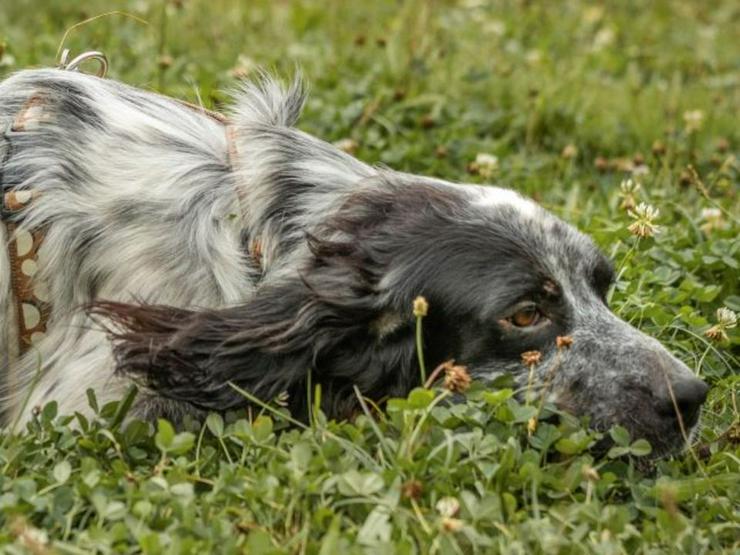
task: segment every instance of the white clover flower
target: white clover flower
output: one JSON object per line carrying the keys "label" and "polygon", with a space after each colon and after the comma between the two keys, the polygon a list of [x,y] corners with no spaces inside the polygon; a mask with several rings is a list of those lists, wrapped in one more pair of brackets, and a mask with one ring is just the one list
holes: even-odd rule
{"label": "white clover flower", "polygon": [[460,503],[456,498],[452,497],[443,497],[437,501],[435,506],[438,512],[442,517],[451,518],[456,517],[460,510]]}
{"label": "white clover flower", "polygon": [[501,37],[506,33],[506,25],[502,21],[498,20],[488,20],[483,26],[483,31],[490,34]]}
{"label": "white clover flower", "polygon": [[572,144],[567,144],[563,149],[561,153],[561,157],[567,160],[575,158],[578,154],[578,150],[576,146]]}
{"label": "white clover flower", "polygon": [[725,307],[722,307],[716,310],[716,316],[717,324],[706,330],[705,334],[708,338],[718,342],[727,341],[729,338],[727,330],[737,327],[737,316],[735,312]]}
{"label": "white clover flower", "polygon": [[345,152],[350,154],[354,154],[359,146],[357,142],[353,139],[349,138],[344,138],[335,142],[334,146]]}
{"label": "white clover flower", "polygon": [[483,178],[488,179],[492,177],[497,171],[499,167],[499,160],[495,155],[487,153],[477,153],[475,160],[470,166],[471,171],[477,173]]}
{"label": "white clover flower", "polygon": [[0,67],[11,67],[15,65],[16,61],[13,55],[10,54],[6,52],[1,55],[0,56]]}
{"label": "white clover flower", "polygon": [[599,30],[596,34],[593,41],[592,48],[593,52],[598,52],[609,46],[614,42],[615,36],[613,29],[607,27]]}
{"label": "white clover flower", "polygon": [[537,49],[532,49],[527,51],[525,55],[525,59],[528,64],[532,66],[538,65],[542,60],[542,52]]}
{"label": "white clover flower", "polygon": [[725,307],[722,307],[716,310],[716,317],[719,324],[723,326],[727,329],[735,328],[737,325],[737,316],[735,312]]}
{"label": "white clover flower", "polygon": [[649,168],[646,164],[635,164],[631,172],[633,176],[638,177],[643,177],[651,172]]}
{"label": "white clover flower", "polygon": [[627,228],[632,234],[642,238],[649,237],[658,232],[659,226],[654,223],[659,214],[659,210],[652,206],[643,202],[629,212],[629,216],[633,218],[634,222]]}
{"label": "white clover flower", "polygon": [[605,10],[603,6],[590,6],[583,9],[582,14],[582,19],[585,23],[589,24],[593,24],[599,22],[603,18]]}
{"label": "white clover flower", "polygon": [[721,210],[717,208],[704,208],[701,213],[702,218],[706,220],[710,220],[717,219],[721,218],[722,216]]}
{"label": "white clover flower", "polygon": [[229,71],[231,77],[238,79],[243,79],[250,75],[258,68],[258,64],[251,58],[243,54],[238,55],[235,65]]}
{"label": "white clover flower", "polygon": [[686,132],[690,134],[699,131],[702,127],[705,115],[703,111],[699,110],[691,110],[683,113],[683,119],[685,124],[685,128]]}
{"label": "white clover flower", "polygon": [[720,209],[716,208],[704,208],[701,213],[701,217],[704,222],[700,227],[706,234],[710,234],[712,231],[722,229],[725,227],[725,223],[723,219],[723,215]]}
{"label": "white clover flower", "polygon": [[626,179],[621,182],[619,187],[620,191],[619,196],[623,199],[619,207],[626,210],[631,210],[635,208],[637,195],[641,187],[640,183],[632,179]]}
{"label": "white clover flower", "polygon": [[623,195],[631,194],[632,195],[636,194],[640,190],[641,186],[640,183],[632,179],[626,179],[622,180],[619,186],[621,191]]}

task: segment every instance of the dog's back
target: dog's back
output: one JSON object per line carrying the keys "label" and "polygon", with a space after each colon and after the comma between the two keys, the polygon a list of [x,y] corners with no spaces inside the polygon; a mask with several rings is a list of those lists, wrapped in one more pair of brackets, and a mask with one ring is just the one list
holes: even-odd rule
{"label": "dog's back", "polygon": [[35,201],[20,214],[5,217],[0,233],[2,247],[8,245],[7,221],[11,220],[22,230],[44,230],[34,269],[33,285],[45,288],[50,299],[48,334],[39,337],[20,359],[16,304],[13,299],[8,248],[0,248],[0,347],[6,409],[16,410],[25,385],[41,370],[41,378],[30,400],[31,407],[45,399],[52,390],[62,409],[78,409],[87,387],[97,387],[100,396],[111,398],[119,393],[111,374],[110,348],[80,308],[99,297],[123,300],[139,299],[182,306],[220,306],[241,301],[252,292],[248,269],[241,253],[240,234],[234,218],[234,197],[223,126],[212,118],[172,100],[111,81],[63,70],[23,71],[0,84],[0,126],[6,131],[21,117],[24,129],[3,135],[3,149],[9,149],[1,170],[4,191],[33,191]]}

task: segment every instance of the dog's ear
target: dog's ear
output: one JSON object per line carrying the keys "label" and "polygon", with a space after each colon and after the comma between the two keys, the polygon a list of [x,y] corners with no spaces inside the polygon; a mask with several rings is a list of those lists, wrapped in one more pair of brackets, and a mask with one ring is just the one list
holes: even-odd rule
{"label": "dog's ear", "polygon": [[368,397],[377,398],[404,393],[419,373],[408,370],[414,359],[413,334],[401,317],[382,313],[367,305],[369,298],[340,285],[335,277],[311,286],[308,280],[296,279],[278,285],[260,288],[258,295],[245,305],[225,309],[194,311],[164,306],[98,302],[90,309],[94,315],[103,318],[112,340],[117,374],[130,377],[167,398],[188,402],[200,408],[223,411],[247,405],[248,401],[230,383],[264,400],[270,400],[282,392],[288,391],[290,409],[297,418],[305,416],[308,383],[321,384],[324,410],[332,416],[347,416],[356,406],[354,384]]}
{"label": "dog's ear", "polygon": [[229,383],[236,385],[267,401],[284,390],[289,390],[306,378],[315,350],[327,340],[322,331],[322,319],[328,316],[306,296],[305,286],[299,281],[278,286],[262,288],[258,297],[244,305],[215,310],[187,310],[162,305],[130,304],[102,301],[91,306],[90,313],[102,322],[112,341],[117,374],[132,378],[167,398],[188,402],[205,410],[226,410],[245,405],[246,401]]}
{"label": "dog's ear", "polygon": [[[249,404],[229,383],[233,384],[266,401],[287,390],[291,409],[297,416],[305,414],[308,382],[322,385],[322,408],[332,416],[345,416],[357,406],[353,386],[357,386],[364,395],[374,399],[403,394],[419,381],[411,300],[423,291],[398,277],[412,267],[419,274],[415,253],[410,254],[409,243],[424,229],[434,231],[433,225],[414,226],[414,218],[427,217],[432,202],[417,193],[401,193],[389,186],[384,189],[371,188],[349,195],[339,210],[307,236],[308,249],[294,275],[275,283],[268,281],[259,287],[253,299],[241,306],[215,310],[192,311],[168,307],[98,302],[91,311],[108,322],[118,373],[137,379],[164,396],[214,410],[225,410]],[[396,274],[390,289],[382,284],[388,276]]]}

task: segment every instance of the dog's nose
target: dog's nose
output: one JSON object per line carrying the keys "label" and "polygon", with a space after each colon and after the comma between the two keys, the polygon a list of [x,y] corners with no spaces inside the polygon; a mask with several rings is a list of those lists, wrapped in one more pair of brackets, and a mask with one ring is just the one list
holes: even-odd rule
{"label": "dog's nose", "polygon": [[701,406],[706,399],[709,387],[705,382],[696,378],[681,378],[681,379],[671,383],[672,399],[670,391],[666,391],[664,398],[660,399],[659,411],[665,415],[674,415],[676,410],[673,399],[680,412],[683,422],[686,427],[691,427],[695,425],[698,419]]}

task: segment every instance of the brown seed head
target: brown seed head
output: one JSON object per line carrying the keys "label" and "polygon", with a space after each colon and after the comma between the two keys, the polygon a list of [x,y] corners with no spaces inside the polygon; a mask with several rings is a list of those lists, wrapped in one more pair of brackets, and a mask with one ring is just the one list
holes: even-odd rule
{"label": "brown seed head", "polygon": [[410,499],[417,500],[421,497],[423,490],[422,482],[412,479],[405,482],[402,486],[402,495],[406,498]]}
{"label": "brown seed head", "polygon": [[657,156],[661,156],[665,154],[666,152],[666,147],[664,143],[658,140],[655,140],[652,145],[651,152],[652,150],[653,155]]}
{"label": "brown seed head", "polygon": [[453,518],[446,517],[442,519],[442,528],[447,532],[456,532],[462,529],[464,524],[462,520]]}
{"label": "brown seed head", "polygon": [[164,54],[159,57],[158,62],[158,66],[162,69],[166,69],[170,67],[173,63],[174,61],[173,57],[167,54]]}
{"label": "brown seed head", "polygon": [[540,362],[542,358],[542,352],[535,350],[527,351],[521,354],[521,359],[525,366],[534,366]]}
{"label": "brown seed head", "polygon": [[429,114],[425,114],[427,115],[422,116],[419,122],[420,126],[425,129],[428,129],[434,127],[435,123],[436,123],[434,117]]}
{"label": "brown seed head", "polygon": [[631,158],[623,157],[618,157],[611,160],[610,165],[618,171],[623,172],[632,172],[635,166]]}
{"label": "brown seed head", "polygon": [[596,170],[603,173],[609,170],[610,165],[608,160],[606,158],[599,156],[594,161],[594,166]]}
{"label": "brown seed head", "polygon": [[558,336],[556,339],[556,345],[558,349],[563,349],[572,347],[573,342],[573,338],[570,336]]}
{"label": "brown seed head", "polygon": [[445,368],[444,387],[452,392],[459,393],[466,391],[469,387],[471,382],[471,378],[465,366],[449,364]]}
{"label": "brown seed head", "polygon": [[680,175],[679,178],[679,184],[682,186],[688,186],[692,184],[693,180],[692,175],[687,170],[683,170]]}
{"label": "brown seed head", "polygon": [[714,341],[719,342],[728,341],[729,337],[727,330],[735,328],[737,325],[737,315],[731,310],[725,307],[720,307],[716,312],[717,324],[716,324],[704,332],[705,336]]}
{"label": "brown seed head", "polygon": [[632,210],[636,207],[637,203],[634,196],[630,194],[624,196],[620,204],[620,208],[627,211]]}
{"label": "brown seed head", "polygon": [[704,335],[711,340],[717,342],[723,342],[729,339],[729,337],[725,330],[719,325],[714,325],[705,331]]}
{"label": "brown seed head", "polygon": [[730,427],[727,433],[727,436],[730,442],[734,444],[740,444],[740,421],[736,420]]}

